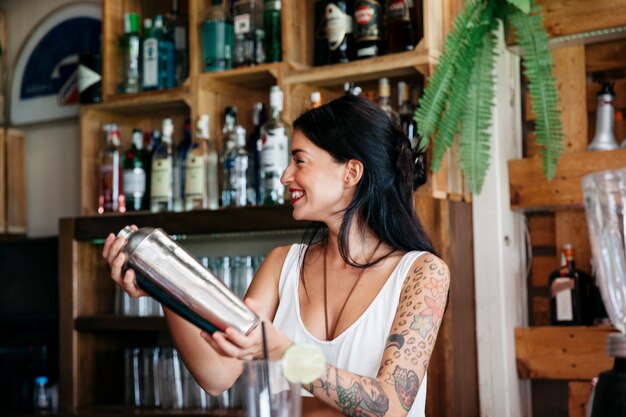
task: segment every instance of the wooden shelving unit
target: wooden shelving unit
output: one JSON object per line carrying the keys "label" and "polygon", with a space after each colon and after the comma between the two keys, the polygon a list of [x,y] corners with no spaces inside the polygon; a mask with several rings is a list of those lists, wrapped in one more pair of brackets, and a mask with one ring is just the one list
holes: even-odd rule
{"label": "wooden shelving unit", "polygon": [[[179,5],[189,20],[189,77],[180,88],[134,94],[118,94],[117,89],[119,82],[117,40],[122,31],[123,13],[133,11],[145,15],[164,14],[170,7],[170,0],[103,0],[103,103],[81,108],[80,168],[81,216],[60,221],[61,284],[60,339],[60,406],[68,414],[94,417],[158,415],[163,416],[193,415],[237,416],[233,413],[220,411],[196,411],[146,410],[123,407],[123,350],[132,346],[156,344],[166,332],[163,318],[120,318],[113,314],[114,286],[101,254],[101,243],[108,233],[116,232],[126,225],[161,227],[170,234],[219,239],[225,234],[258,234],[303,229],[306,225],[291,218],[291,206],[259,207],[178,213],[137,213],[96,215],[96,178],[97,156],[104,145],[103,126],[109,122],[120,125],[122,150],[129,146],[132,129],[160,130],[163,117],[173,118],[175,140],[181,138],[185,119],[195,120],[201,114],[209,114],[211,137],[219,148],[224,106],[238,106],[238,122],[250,131],[252,127],[251,107],[257,100],[268,105],[270,86],[278,84],[285,93],[283,119],[290,121],[307,108],[311,91],[320,90],[326,102],[341,94],[344,80],[374,84],[379,77],[389,77],[393,83],[402,80],[417,83],[432,70],[442,46],[444,33],[463,0],[423,0],[424,37],[415,51],[385,56],[352,63],[313,68],[313,0],[283,1],[283,62],[234,69],[219,73],[204,73],[198,27],[210,0],[180,0]],[[475,358],[475,336],[473,332],[473,307],[471,261],[456,254],[471,252],[470,208],[467,203],[432,199],[433,191],[425,189],[416,194],[416,205],[423,223],[450,267],[460,278],[451,292],[451,301],[429,372],[428,414],[461,417],[477,415],[476,363],[466,358]],[[452,237],[452,231],[462,231],[461,236]],[[463,346],[462,352],[449,346]]]}

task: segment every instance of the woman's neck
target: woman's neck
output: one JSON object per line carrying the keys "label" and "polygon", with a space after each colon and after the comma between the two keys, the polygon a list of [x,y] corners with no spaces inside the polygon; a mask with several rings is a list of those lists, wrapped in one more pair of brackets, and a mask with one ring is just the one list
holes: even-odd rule
{"label": "woman's neck", "polygon": [[[385,249],[386,245],[380,243],[380,238],[367,226],[363,227],[354,220],[349,230],[347,242],[347,247],[349,248],[348,259],[360,264],[367,263],[376,258],[377,253],[380,253],[380,249]],[[339,227],[333,228],[328,225],[328,237],[327,241],[328,247],[328,259],[337,261],[342,258],[339,249]]]}

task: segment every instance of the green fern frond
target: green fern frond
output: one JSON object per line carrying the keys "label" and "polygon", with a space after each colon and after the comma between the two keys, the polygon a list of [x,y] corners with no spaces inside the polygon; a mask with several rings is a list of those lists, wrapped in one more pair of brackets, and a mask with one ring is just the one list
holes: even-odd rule
{"label": "green fern frond", "polygon": [[482,188],[485,176],[489,167],[491,134],[489,130],[492,120],[492,109],[494,105],[495,91],[494,93],[495,77],[493,73],[496,54],[496,38],[491,31],[484,35],[482,47],[477,57],[472,70],[465,109],[462,119],[462,124],[459,141],[460,166],[463,172],[467,185],[472,193],[479,194]]}
{"label": "green fern frond", "polygon": [[510,8],[508,19],[516,32],[518,41],[523,50],[522,61],[524,65],[524,73],[527,77],[529,82],[529,94],[531,98],[532,108],[536,118],[535,125],[535,132],[537,139],[537,144],[541,146],[543,161],[544,174],[548,180],[553,179],[562,149],[563,132],[558,106],[559,102],[555,79],[552,72],[553,66],[553,59],[548,47],[548,37],[542,23],[542,16],[538,7],[533,7],[531,14],[525,14],[515,8]]}
{"label": "green fern frond", "polygon": [[454,22],[452,30],[446,38],[445,46],[435,70],[420,100],[420,104],[415,116],[419,135],[426,140],[430,138],[437,128],[438,123],[450,93],[450,85],[455,76],[457,59],[467,46],[466,37],[467,32],[477,26],[484,6],[482,1],[470,1],[458,15]]}
{"label": "green fern frond", "polygon": [[455,134],[459,129],[459,123],[467,107],[467,94],[469,90],[471,73],[476,64],[475,60],[481,49],[484,36],[495,28],[495,21],[492,16],[492,7],[487,7],[482,10],[477,26],[467,33],[465,39],[466,47],[461,49],[455,64],[457,68],[455,77],[450,84],[450,94],[448,98],[448,104],[441,117],[434,142],[431,168],[435,173],[439,170],[441,161],[446,151],[453,143]]}

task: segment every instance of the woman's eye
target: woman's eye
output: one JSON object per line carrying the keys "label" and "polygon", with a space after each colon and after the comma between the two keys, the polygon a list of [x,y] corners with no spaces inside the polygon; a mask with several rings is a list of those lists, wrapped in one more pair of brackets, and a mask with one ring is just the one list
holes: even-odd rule
{"label": "woman's eye", "polygon": [[304,161],[300,159],[296,158],[294,158],[294,162],[297,164],[303,163]]}

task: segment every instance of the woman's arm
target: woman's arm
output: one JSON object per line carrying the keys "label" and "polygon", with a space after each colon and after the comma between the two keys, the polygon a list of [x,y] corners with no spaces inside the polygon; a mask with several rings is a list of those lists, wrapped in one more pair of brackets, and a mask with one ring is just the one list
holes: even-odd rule
{"label": "woman's arm", "polygon": [[427,369],[445,308],[449,286],[449,273],[446,264],[435,256],[428,254],[417,259],[405,281],[401,293],[400,301],[385,349],[378,374],[376,378],[362,377],[327,364],[324,375],[305,388],[327,404],[349,416],[405,416],[413,404]]}

